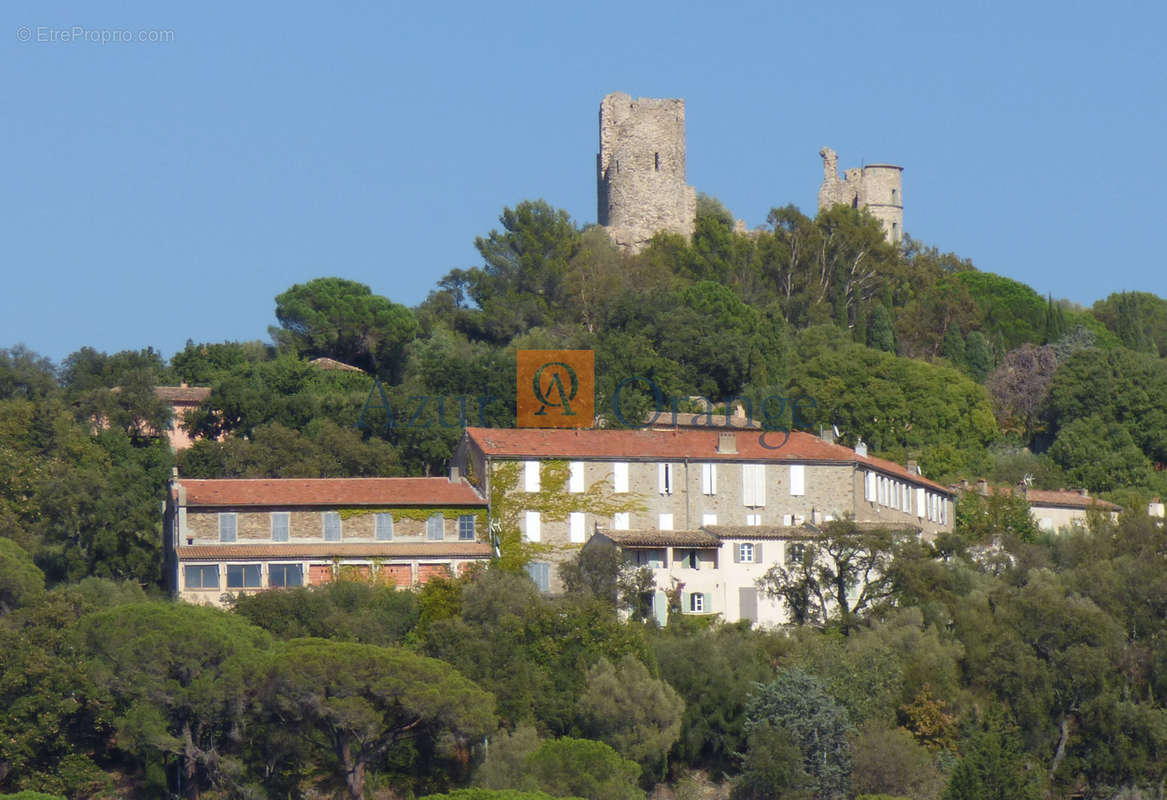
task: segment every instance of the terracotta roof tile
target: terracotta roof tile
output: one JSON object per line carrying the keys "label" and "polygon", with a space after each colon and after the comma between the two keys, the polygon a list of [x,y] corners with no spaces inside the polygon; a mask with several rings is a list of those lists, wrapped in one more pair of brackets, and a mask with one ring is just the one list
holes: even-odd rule
{"label": "terracotta roof tile", "polygon": [[442,477],[427,478],[247,479],[180,479],[178,485],[186,489],[186,506],[191,507],[223,507],[246,506],[281,507],[376,506],[417,505],[486,507],[486,502],[465,479],[455,482]]}
{"label": "terracotta roof tile", "polygon": [[953,490],[908,471],[906,467],[884,459],[856,454],[852,448],[825,442],[821,437],[794,430],[785,441],[781,432],[735,430],[736,453],[718,452],[719,431],[715,429],[619,430],[499,429],[467,427],[467,437],[487,455],[516,458],[660,460],[737,461],[741,462],[859,464],[951,496]]}
{"label": "terracotta roof tile", "polygon": [[[1048,490],[1026,489],[1022,495],[1028,501],[1031,506],[1051,506],[1084,509],[1095,508],[1106,511],[1122,511],[1122,506],[1072,490]],[[1000,495],[1012,495],[1020,493],[1020,489],[1009,486],[988,487],[988,493]],[[967,491],[978,491],[974,483],[968,487]]]}
{"label": "terracotta roof tile", "polygon": [[222,560],[236,558],[324,558],[385,557],[430,559],[456,557],[488,557],[492,555],[492,546],[485,542],[449,541],[442,542],[306,543],[253,544],[201,545],[177,547],[177,554],[180,560]]}
{"label": "terracotta roof tile", "polygon": [[639,529],[637,530],[601,530],[600,533],[621,546],[636,547],[717,547],[721,544],[716,536],[701,530],[676,530],[668,531]]}

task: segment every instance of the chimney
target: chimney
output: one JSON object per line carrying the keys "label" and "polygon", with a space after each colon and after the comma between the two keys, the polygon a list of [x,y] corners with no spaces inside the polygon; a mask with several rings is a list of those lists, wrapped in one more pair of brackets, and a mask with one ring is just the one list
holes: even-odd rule
{"label": "chimney", "polygon": [[820,438],[825,442],[829,444],[833,444],[835,439],[833,426],[831,429],[820,426]]}
{"label": "chimney", "polygon": [[1080,488],[1079,491],[1080,496],[1084,497],[1088,497],[1088,493],[1086,488]]}
{"label": "chimney", "polygon": [[718,432],[717,452],[727,454],[736,454],[738,451],[736,445],[736,434],[733,432]]}
{"label": "chimney", "polygon": [[919,467],[917,461],[908,459],[906,463],[906,467],[909,473],[915,475],[919,475],[920,473]]}
{"label": "chimney", "polygon": [[860,437],[857,441],[854,449],[856,454],[861,457],[867,457],[867,446]]}
{"label": "chimney", "polygon": [[456,483],[460,482],[461,478],[460,473],[460,468],[457,466],[451,466],[450,471],[449,479],[451,483]]}
{"label": "chimney", "polygon": [[980,478],[977,482],[977,492],[986,497],[989,493],[988,481],[984,478]]}

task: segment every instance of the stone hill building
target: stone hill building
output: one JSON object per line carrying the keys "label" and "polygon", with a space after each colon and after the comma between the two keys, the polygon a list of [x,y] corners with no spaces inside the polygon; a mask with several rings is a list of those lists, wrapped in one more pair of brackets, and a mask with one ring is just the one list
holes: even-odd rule
{"label": "stone hill building", "polygon": [[173,596],[192,603],[223,605],[233,596],[286,587],[318,585],[340,578],[386,581],[403,588],[421,584],[436,576],[455,576],[472,563],[488,563],[494,551],[487,539],[487,502],[468,482],[454,475],[448,478],[217,479],[172,479],[169,489],[164,520],[164,570],[168,587]]}
{"label": "stone hill building", "polygon": [[685,107],[683,99],[634,98],[622,92],[608,94],[602,101],[599,114],[600,137],[597,169],[598,223],[606,227],[613,242],[620,249],[636,252],[643,248],[658,231],[667,231],[690,237],[694,231],[696,214],[696,190],[686,184]]}
{"label": "stone hill building", "polygon": [[845,170],[843,178],[839,179],[837,154],[830,147],[824,147],[820,152],[824,165],[824,179],[818,194],[818,211],[838,205],[844,205],[858,209],[867,209],[871,215],[882,223],[888,243],[897,244],[903,239],[902,167],[888,164],[875,164]]}

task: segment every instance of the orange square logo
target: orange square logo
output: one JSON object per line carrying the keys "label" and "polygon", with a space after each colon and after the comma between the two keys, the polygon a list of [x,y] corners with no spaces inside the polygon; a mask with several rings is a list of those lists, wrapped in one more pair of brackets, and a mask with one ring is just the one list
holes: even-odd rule
{"label": "orange square logo", "polygon": [[594,376],[594,350],[518,350],[516,354],[517,366],[516,427],[557,428],[589,428],[594,426],[595,397]]}

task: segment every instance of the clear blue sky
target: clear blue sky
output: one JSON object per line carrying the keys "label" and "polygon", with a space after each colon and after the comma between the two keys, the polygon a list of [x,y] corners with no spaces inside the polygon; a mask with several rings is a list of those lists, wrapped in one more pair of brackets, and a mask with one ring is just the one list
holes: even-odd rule
{"label": "clear blue sky", "polygon": [[1167,61],[1162,44],[1167,5],[1152,2],[870,3],[493,2],[449,3],[238,4],[155,3],[8,2],[0,10],[3,280],[0,296],[0,348],[21,343],[57,361],[85,344],[107,351],[154,346],[167,357],[187,341],[266,340],[277,294],[295,283],[330,274],[361,281],[397,302],[416,305],[449,269],[477,264],[472,240],[496,227],[502,207],[541,197],[583,223],[594,222],[598,105],[608,91],[687,100],[689,184],[717,197],[753,227],[773,208],[792,203],[813,214],[824,144],[838,150],[841,168],[885,161],[904,166],[905,230],[915,238],[972,259],[976,265],[1083,304],[1127,288],[1166,294],[1163,193],[1167,180]]}

